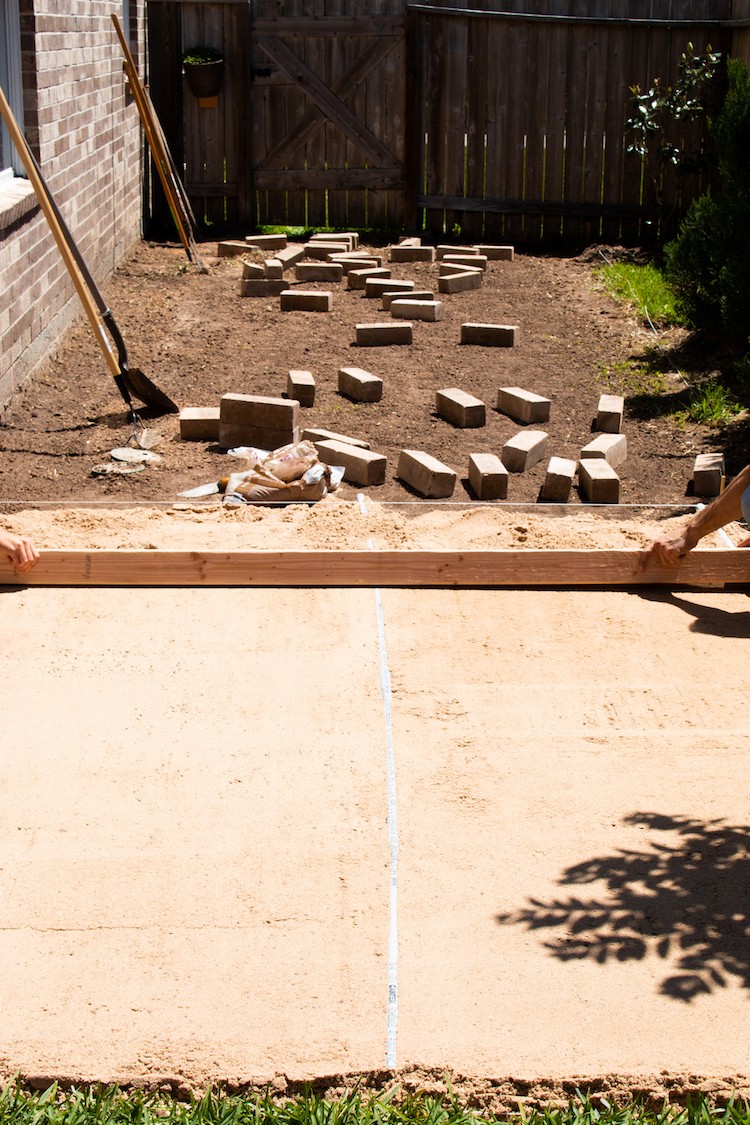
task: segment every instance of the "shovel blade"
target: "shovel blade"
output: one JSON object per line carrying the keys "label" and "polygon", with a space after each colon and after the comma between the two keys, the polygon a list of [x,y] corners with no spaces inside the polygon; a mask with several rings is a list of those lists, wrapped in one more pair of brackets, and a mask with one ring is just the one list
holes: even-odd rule
{"label": "shovel blade", "polygon": [[146,450],[151,450],[161,441],[161,434],[154,430],[144,428],[135,438],[137,446],[141,449]]}
{"label": "shovel blade", "polygon": [[129,394],[137,398],[147,406],[161,413],[179,413],[179,407],[162,391],[138,368],[130,368],[122,374]]}

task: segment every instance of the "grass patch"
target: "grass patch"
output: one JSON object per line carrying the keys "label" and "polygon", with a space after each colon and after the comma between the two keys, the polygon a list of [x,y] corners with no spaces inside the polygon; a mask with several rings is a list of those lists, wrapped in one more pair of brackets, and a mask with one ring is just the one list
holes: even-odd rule
{"label": "grass patch", "polygon": [[284,234],[291,239],[308,241],[313,234],[321,234],[330,235],[333,241],[338,232],[344,230],[359,234],[360,243],[374,246],[391,244],[398,241],[399,236],[406,232],[388,227],[338,227],[334,228],[326,225],[319,226],[285,225],[261,225],[253,232],[261,234]]}
{"label": "grass patch", "polygon": [[625,397],[629,415],[642,421],[664,416],[680,427],[689,422],[716,428],[724,428],[747,409],[720,377],[713,376],[676,389],[667,381],[665,373],[659,366],[663,358],[649,348],[643,356],[615,363],[602,369],[600,379],[609,392]]}
{"label": "grass patch", "polygon": [[61,1090],[55,1084],[43,1092],[24,1090],[20,1082],[7,1087],[0,1096],[0,1125],[481,1125],[488,1122],[511,1121],[526,1125],[750,1125],[750,1108],[745,1101],[733,1098],[720,1104],[700,1093],[688,1098],[686,1105],[664,1105],[654,1110],[635,1100],[619,1106],[603,1096],[580,1093],[566,1105],[535,1109],[519,1104],[498,1117],[460,1102],[449,1086],[444,1096],[404,1092],[396,1085],[381,1094],[355,1090],[332,1100],[307,1089],[295,1096],[272,1097],[270,1093],[238,1096],[208,1090],[202,1097],[179,1101],[168,1094],[100,1086]]}
{"label": "grass patch", "polygon": [[657,358],[649,352],[642,357],[620,361],[604,367],[600,373],[600,378],[609,392],[629,398],[640,396],[651,396],[656,397],[664,395],[671,389],[665,377],[664,371],[659,367]]}
{"label": "grass patch", "polygon": [[660,269],[652,264],[638,264],[630,262],[615,262],[598,267],[597,273],[610,295],[635,310],[642,321],[661,326],[680,325],[686,323],[678,315],[675,304],[675,295]]}
{"label": "grass patch", "polygon": [[290,238],[295,239],[303,238],[307,240],[316,228],[307,228],[303,226],[267,225],[263,225],[258,228],[258,233],[265,235],[283,234]]}
{"label": "grass patch", "polygon": [[724,384],[715,378],[711,378],[691,389],[686,407],[681,420],[704,424],[718,428],[725,426],[744,410],[742,406]]}

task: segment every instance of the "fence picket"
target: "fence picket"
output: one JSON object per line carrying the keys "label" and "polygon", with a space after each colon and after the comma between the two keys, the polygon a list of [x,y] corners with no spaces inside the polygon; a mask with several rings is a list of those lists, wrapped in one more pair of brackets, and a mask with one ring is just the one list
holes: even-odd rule
{"label": "fence picket", "polygon": [[[566,88],[567,62],[571,29],[566,27],[550,27],[547,60],[548,74],[546,116],[546,161],[544,191],[544,199],[552,204],[562,198],[565,169],[565,146],[566,98],[559,93]],[[543,236],[548,239],[559,238],[563,230],[563,216],[555,211],[544,216]]]}
{"label": "fence picket", "polygon": [[[529,59],[529,24],[522,20],[517,23],[512,22],[506,47],[508,62],[508,85],[505,92],[508,101],[506,119],[506,129],[502,145],[494,154],[496,164],[505,164],[504,178],[508,201],[517,205],[525,201],[524,176],[526,153],[526,137],[525,132],[526,110],[524,93],[533,60]],[[505,221],[506,238],[512,243],[522,242],[524,236],[523,213],[520,209],[508,214]]]}
{"label": "fence picket", "polygon": [[[602,204],[603,163],[605,159],[605,151],[603,142],[606,110],[605,101],[607,58],[609,47],[609,28],[589,24],[586,30],[586,116],[584,130],[584,155],[581,182],[581,200],[596,209]],[[582,219],[579,234],[582,241],[589,242],[598,241],[601,236],[601,216],[595,212],[590,216]],[[593,14],[604,16],[607,12],[607,0],[595,0]]]}
{"label": "fence picket", "polygon": [[[471,78],[467,81],[466,116],[466,177],[465,190],[467,198],[484,199],[486,190],[485,149],[486,123],[489,110],[488,101],[488,73],[490,62],[488,47],[488,21],[474,20],[468,25],[467,64]],[[484,236],[484,212],[465,212],[462,219],[462,239],[480,241]]]}
{"label": "fence picket", "polygon": [[[332,80],[345,73],[352,61],[352,41],[341,35],[331,35],[326,38],[326,74],[330,75]],[[326,121],[325,127],[325,162],[328,167],[345,167],[347,143],[345,135]],[[347,228],[351,225],[348,210],[348,191],[329,189],[327,195],[327,221],[332,227]],[[343,16],[347,14],[346,0],[325,0],[325,13],[330,16]]]}

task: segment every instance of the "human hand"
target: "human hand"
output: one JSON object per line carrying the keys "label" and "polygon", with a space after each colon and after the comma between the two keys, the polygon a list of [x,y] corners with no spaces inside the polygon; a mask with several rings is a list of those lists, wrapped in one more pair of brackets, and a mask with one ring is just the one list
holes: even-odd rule
{"label": "human hand", "polygon": [[639,556],[638,571],[643,571],[651,564],[667,568],[677,566],[690,550],[685,533],[668,538],[654,540]]}
{"label": "human hand", "polygon": [[15,570],[25,572],[31,569],[36,563],[39,558],[39,552],[33,543],[29,538],[4,532],[0,534],[0,549],[7,555]]}

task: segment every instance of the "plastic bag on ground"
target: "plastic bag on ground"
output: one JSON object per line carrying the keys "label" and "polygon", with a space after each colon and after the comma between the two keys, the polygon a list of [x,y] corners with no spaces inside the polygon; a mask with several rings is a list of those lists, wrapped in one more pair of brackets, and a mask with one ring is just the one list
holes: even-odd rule
{"label": "plastic bag on ground", "polygon": [[231,455],[245,458],[251,462],[251,467],[259,468],[265,473],[285,482],[290,482],[302,478],[306,472],[318,462],[317,452],[312,442],[305,440],[282,447],[271,452],[267,452],[250,447],[241,447],[228,451]]}
{"label": "plastic bag on ground", "polygon": [[273,451],[266,451],[244,446],[229,450],[230,455],[243,459],[249,464],[248,468],[231,474],[214,485],[205,485],[179,494],[186,497],[222,493],[226,505],[286,503],[295,501],[308,502],[318,501],[337,488],[343,478],[344,467],[325,465],[318,460],[317,452],[312,442],[304,441],[285,446]]}

